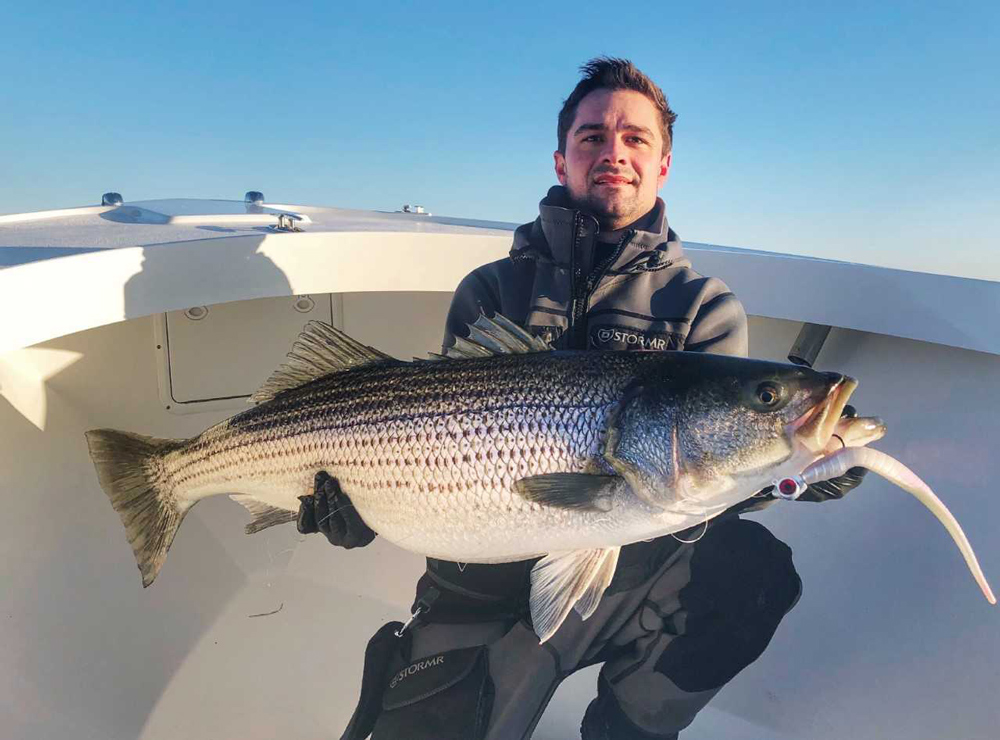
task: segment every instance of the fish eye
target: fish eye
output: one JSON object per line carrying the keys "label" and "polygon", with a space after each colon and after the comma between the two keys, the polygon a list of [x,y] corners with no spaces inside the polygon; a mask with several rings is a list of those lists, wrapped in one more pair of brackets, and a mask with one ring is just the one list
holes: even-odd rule
{"label": "fish eye", "polygon": [[760,383],[756,390],[756,398],[765,408],[770,409],[774,408],[781,402],[782,396],[780,388],[773,383],[770,382]]}

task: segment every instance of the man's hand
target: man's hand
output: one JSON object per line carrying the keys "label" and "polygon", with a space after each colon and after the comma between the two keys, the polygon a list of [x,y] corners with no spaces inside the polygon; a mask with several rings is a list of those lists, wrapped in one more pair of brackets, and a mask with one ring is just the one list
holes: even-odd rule
{"label": "man's hand", "polygon": [[304,534],[322,532],[331,544],[349,549],[368,545],[375,538],[376,533],[368,527],[357,512],[349,498],[340,488],[338,482],[324,471],[316,474],[313,494],[299,497],[300,505],[297,522],[298,531]]}
{"label": "man's hand", "polygon": [[821,481],[811,485],[799,496],[798,501],[821,502],[842,498],[846,493],[860,485],[868,471],[866,468],[855,467],[848,470],[844,475],[825,481]]}

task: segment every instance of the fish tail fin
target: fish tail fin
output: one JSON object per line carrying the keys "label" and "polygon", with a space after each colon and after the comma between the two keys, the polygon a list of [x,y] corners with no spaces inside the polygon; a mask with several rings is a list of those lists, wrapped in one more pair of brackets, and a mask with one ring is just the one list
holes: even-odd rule
{"label": "fish tail fin", "polygon": [[121,519],[141,573],[144,587],[148,587],[156,577],[185,514],[195,502],[177,496],[164,470],[163,459],[167,453],[184,445],[187,441],[154,438],[108,429],[86,431],[90,454],[96,468],[100,484]]}

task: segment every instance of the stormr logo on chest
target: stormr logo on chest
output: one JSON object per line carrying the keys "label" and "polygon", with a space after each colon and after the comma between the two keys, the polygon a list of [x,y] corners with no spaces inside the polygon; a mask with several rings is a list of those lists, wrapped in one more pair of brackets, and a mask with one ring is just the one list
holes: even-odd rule
{"label": "stormr logo on chest", "polygon": [[611,344],[628,348],[663,351],[670,348],[669,339],[659,336],[651,336],[635,330],[630,330],[613,327],[600,327],[592,335],[597,345],[607,345]]}
{"label": "stormr logo on chest", "polygon": [[443,665],[445,659],[444,655],[439,655],[434,657],[419,661],[408,666],[397,673],[391,681],[389,687],[394,688],[403,680],[430,667]]}

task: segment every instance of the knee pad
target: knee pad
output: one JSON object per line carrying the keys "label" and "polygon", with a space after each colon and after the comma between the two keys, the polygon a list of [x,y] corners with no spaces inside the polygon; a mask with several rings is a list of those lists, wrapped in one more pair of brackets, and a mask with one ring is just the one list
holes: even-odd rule
{"label": "knee pad", "polygon": [[690,566],[690,582],[681,590],[680,599],[690,618],[711,614],[720,619],[740,614],[742,619],[773,620],[776,624],[797,600],[801,587],[801,581],[793,564],[791,549],[757,522],[733,519],[710,528],[703,539],[696,543]]}
{"label": "knee pad", "polygon": [[678,734],[655,735],[647,732],[636,726],[624,713],[607,684],[606,679],[602,676],[599,680],[598,697],[591,702],[587,709],[581,725],[581,740],[677,740]]}
{"label": "knee pad", "polygon": [[769,643],[781,620],[797,601],[801,590],[801,581],[793,565],[790,548],[772,535],[766,528],[755,522],[734,519],[711,527],[705,537],[697,543],[691,561],[691,581],[680,591],[680,603],[686,614],[683,633],[675,638],[657,661],[656,670],[669,678],[682,690],[693,692],[719,688],[760,656]]}
{"label": "knee pad", "polygon": [[420,659],[402,667],[390,678],[382,698],[382,710],[376,722],[371,736],[372,740],[481,740],[485,735],[493,705],[494,685],[489,672],[488,653],[486,645],[448,651]]}
{"label": "knee pad", "polygon": [[370,736],[372,740],[481,740],[485,735],[493,706],[494,686],[490,673],[488,648],[484,645],[443,651],[413,661],[411,655],[412,631],[396,637],[403,623],[393,622],[383,626],[370,641],[366,650],[360,700],[341,740],[362,740]]}

